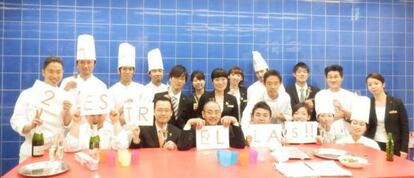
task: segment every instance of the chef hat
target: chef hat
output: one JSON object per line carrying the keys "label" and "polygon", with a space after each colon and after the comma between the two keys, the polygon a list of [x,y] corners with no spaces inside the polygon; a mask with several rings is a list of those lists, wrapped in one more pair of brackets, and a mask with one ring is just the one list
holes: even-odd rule
{"label": "chef hat", "polygon": [[266,62],[262,56],[260,52],[256,51],[252,51],[253,57],[253,61],[254,71],[256,72],[262,70],[268,69],[269,68]]}
{"label": "chef hat", "polygon": [[163,63],[161,53],[159,49],[157,47],[156,49],[152,49],[152,50],[148,52],[148,71],[150,71],[156,69],[164,69],[163,67]]}
{"label": "chef hat", "polygon": [[123,67],[135,67],[135,47],[128,43],[122,43],[119,45],[118,58],[118,68]]}
{"label": "chef hat", "polygon": [[77,45],[77,56],[76,60],[96,60],[96,55],[95,48],[94,37],[91,35],[87,34],[83,34],[78,36]]}
{"label": "chef hat", "polygon": [[333,103],[334,102],[330,99],[320,99],[322,100],[318,100],[317,104],[316,102],[315,110],[317,114],[317,115],[322,114],[330,113],[331,114],[335,114],[335,109]]}
{"label": "chef hat", "polygon": [[82,95],[82,99],[80,111],[82,116],[91,115],[108,114],[110,111],[109,95],[107,90],[105,89],[99,89],[97,90],[93,90],[86,92]]}
{"label": "chef hat", "polygon": [[362,121],[368,123],[369,123],[370,105],[370,100],[368,97],[364,96],[355,96],[353,100],[352,101],[351,118],[349,119],[354,120]]}

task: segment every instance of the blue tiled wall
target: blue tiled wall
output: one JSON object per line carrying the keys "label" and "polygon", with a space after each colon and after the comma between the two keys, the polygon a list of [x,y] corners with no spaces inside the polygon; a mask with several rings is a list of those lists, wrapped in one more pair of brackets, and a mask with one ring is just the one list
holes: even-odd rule
{"label": "blue tiled wall", "polygon": [[[154,1],[132,0],[32,0],[28,1],[6,0],[0,2],[1,63],[0,144],[1,175],[18,163],[18,149],[22,139],[10,127],[9,121],[17,98],[22,89],[30,87],[36,79],[40,78],[39,69],[44,58],[49,55],[55,55],[63,57],[65,65],[65,77],[73,73],[76,38],[78,34],[89,33],[95,35],[98,61],[95,73],[110,86],[118,80],[116,72],[118,44],[122,42],[129,42],[136,46],[137,54],[137,73],[134,79],[145,84],[149,80],[145,73],[147,69],[146,54],[150,49],[158,47],[162,51],[166,72],[175,64],[182,64],[190,70],[201,70],[209,74],[215,66],[229,68],[236,64],[245,70],[246,78],[245,85],[249,85],[254,80],[251,51],[259,50],[267,60],[271,68],[279,70],[283,74],[285,86],[292,84],[291,69],[297,61],[305,61],[312,69],[311,83],[322,88],[326,87],[322,70],[327,65],[337,63],[343,65],[345,72],[344,88],[361,91],[362,94],[367,94],[364,78],[367,73],[376,71],[385,75],[387,83],[387,91],[391,94],[402,98],[408,110],[412,130],[413,106],[413,1],[379,1],[375,0],[345,1],[297,0],[158,0]],[[190,92],[190,85],[186,84],[186,91]],[[212,88],[209,82],[206,87]]]}

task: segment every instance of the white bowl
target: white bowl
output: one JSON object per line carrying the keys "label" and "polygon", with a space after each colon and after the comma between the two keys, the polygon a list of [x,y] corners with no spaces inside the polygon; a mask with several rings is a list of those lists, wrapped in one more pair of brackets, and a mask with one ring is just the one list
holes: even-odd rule
{"label": "white bowl", "polygon": [[356,156],[347,155],[343,155],[338,158],[339,162],[343,165],[350,168],[361,168],[368,164],[368,160],[364,158]]}

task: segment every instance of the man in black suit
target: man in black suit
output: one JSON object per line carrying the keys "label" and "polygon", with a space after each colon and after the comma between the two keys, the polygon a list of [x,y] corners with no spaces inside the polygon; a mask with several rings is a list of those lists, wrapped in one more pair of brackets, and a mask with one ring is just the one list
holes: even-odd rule
{"label": "man in black suit", "polygon": [[241,128],[240,124],[235,117],[231,116],[227,116],[221,117],[221,112],[220,107],[218,103],[214,101],[208,101],[204,106],[202,112],[202,117],[205,119],[195,118],[189,119],[186,124],[184,128],[180,138],[177,144],[179,150],[187,150],[196,146],[196,133],[195,128],[199,129],[206,125],[222,125],[225,127],[229,127],[229,141],[230,147],[237,148],[244,148],[245,144],[244,135]]}
{"label": "man in black suit", "polygon": [[142,126],[138,127],[133,130],[132,139],[130,146],[130,148],[163,148],[169,150],[176,150],[177,146],[177,142],[181,134],[181,130],[173,125],[168,123],[170,120],[173,114],[172,104],[169,98],[163,97],[158,97],[154,103],[154,118],[155,118],[153,126]]}
{"label": "man in black suit", "polygon": [[184,66],[180,65],[176,65],[170,70],[169,77],[169,86],[168,91],[156,94],[154,97],[154,101],[160,97],[165,97],[170,98],[173,106],[173,114],[171,119],[169,123],[174,125],[179,128],[182,129],[188,119],[193,117],[191,113],[192,105],[191,98],[186,95],[181,91],[188,77],[188,74]]}
{"label": "man in black suit", "polygon": [[312,121],[316,121],[316,113],[314,110],[314,97],[319,90],[320,89],[313,86],[307,84],[307,80],[309,76],[310,70],[308,66],[303,62],[300,62],[295,65],[293,69],[293,73],[292,73],[295,78],[295,84],[292,85],[286,89],[286,92],[290,95],[291,101],[291,106],[293,109],[295,105],[299,103],[306,103],[310,110],[312,111],[310,120]]}

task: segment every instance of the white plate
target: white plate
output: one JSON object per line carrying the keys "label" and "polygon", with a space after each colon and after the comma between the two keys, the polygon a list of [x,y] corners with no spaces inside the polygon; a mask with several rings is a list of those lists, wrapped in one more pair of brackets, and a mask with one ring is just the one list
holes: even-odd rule
{"label": "white plate", "polygon": [[322,158],[336,160],[341,156],[349,154],[348,153],[348,152],[344,150],[328,148],[319,148],[321,149],[314,150],[313,153],[314,155],[319,157]]}
{"label": "white plate", "polygon": [[61,161],[44,161],[40,162],[32,163],[19,168],[18,170],[18,174],[30,177],[37,177],[50,176],[60,174],[69,170],[70,168],[69,164],[66,163]]}
{"label": "white plate", "polygon": [[366,165],[368,164],[368,160],[364,158],[356,156],[346,155],[342,156],[341,155],[338,159],[341,164],[347,167],[352,168],[361,168]]}

